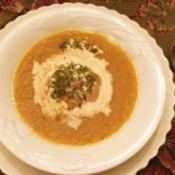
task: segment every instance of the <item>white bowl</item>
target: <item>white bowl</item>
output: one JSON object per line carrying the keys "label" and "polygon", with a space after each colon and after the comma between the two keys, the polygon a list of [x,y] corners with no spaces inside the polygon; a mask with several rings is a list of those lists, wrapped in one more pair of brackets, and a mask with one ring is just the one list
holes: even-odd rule
{"label": "white bowl", "polygon": [[[157,46],[152,40],[148,34],[135,23],[131,21],[126,17],[114,11],[92,5],[77,4],[73,4],[53,5],[49,7],[44,7],[28,13],[6,26],[0,33],[0,128],[0,140],[13,154],[28,164],[42,170],[53,173],[66,174],[89,174],[99,172],[116,166],[122,163],[139,151],[150,138],[156,129],[160,120],[165,100],[165,82],[159,61],[156,57],[155,51]],[[136,108],[127,124],[118,132],[112,137],[96,144],[79,147],[72,147],[60,145],[55,145],[47,142],[33,134],[29,127],[20,120],[12,101],[12,81],[14,70],[20,59],[26,51],[31,45],[46,35],[61,29],[85,29],[101,33],[119,43],[124,50],[129,54],[136,69],[139,83],[139,94]]]}

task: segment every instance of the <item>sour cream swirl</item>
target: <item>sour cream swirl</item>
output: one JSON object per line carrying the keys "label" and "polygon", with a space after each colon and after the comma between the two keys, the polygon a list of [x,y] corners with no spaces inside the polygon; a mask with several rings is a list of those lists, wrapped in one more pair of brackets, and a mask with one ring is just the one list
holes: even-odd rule
{"label": "sour cream swirl", "polygon": [[[82,118],[86,117],[91,118],[97,113],[101,112],[108,116],[111,111],[110,104],[109,106],[111,100],[113,91],[112,86],[112,76],[110,72],[106,68],[109,63],[106,60],[97,58],[97,56],[87,50],[72,49],[67,52],[64,52],[57,55],[53,55],[53,56],[48,58],[45,62],[40,63],[38,62],[34,62],[33,70],[33,77],[34,99],[34,103],[40,105],[43,114],[49,119],[54,120],[57,116],[61,115],[63,116],[62,121],[71,127],[76,129],[80,126],[82,122]],[[73,62],[84,66],[88,66],[92,71],[100,77],[101,81],[101,85],[99,90],[99,94],[96,100],[92,102],[87,102],[80,107],[76,107],[72,110],[66,110],[66,103],[64,102],[59,103],[50,97],[51,91],[48,86],[48,82],[55,71],[61,65],[65,65],[71,62]]]}

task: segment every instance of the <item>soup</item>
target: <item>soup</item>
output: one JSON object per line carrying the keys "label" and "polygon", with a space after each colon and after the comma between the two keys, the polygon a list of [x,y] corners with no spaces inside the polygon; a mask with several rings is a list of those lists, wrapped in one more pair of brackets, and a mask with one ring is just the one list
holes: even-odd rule
{"label": "soup", "polygon": [[95,143],[103,140],[111,136],[119,130],[129,119],[134,109],[138,93],[138,83],[135,69],[130,59],[124,51],[116,44],[110,41],[104,36],[100,34],[92,32],[73,30],[66,30],[57,32],[46,37],[34,44],[21,60],[17,67],[14,75],[13,88],[14,102],[17,110],[20,115],[22,120],[33,129],[34,133],[49,141],[60,144],[77,145],[83,145]]}

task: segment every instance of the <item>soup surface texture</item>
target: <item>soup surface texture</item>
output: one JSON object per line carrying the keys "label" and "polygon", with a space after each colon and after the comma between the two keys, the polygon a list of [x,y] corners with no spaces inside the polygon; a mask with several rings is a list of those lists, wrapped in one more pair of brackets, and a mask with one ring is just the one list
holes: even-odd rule
{"label": "soup surface texture", "polygon": [[14,101],[16,108],[22,119],[26,123],[32,128],[35,133],[46,139],[55,143],[73,145],[84,145],[98,142],[104,140],[118,131],[129,119],[135,107],[138,93],[138,83],[135,69],[131,61],[125,52],[117,45],[110,41],[104,36],[100,34],[91,32],[74,30],[59,31],[42,39],[32,46],[32,47],[24,56],[18,65],[14,74],[13,89]]}

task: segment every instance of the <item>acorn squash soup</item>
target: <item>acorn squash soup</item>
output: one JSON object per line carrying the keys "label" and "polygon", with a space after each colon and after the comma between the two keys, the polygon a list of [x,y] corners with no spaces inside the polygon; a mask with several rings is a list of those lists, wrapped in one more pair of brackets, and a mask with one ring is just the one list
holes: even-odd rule
{"label": "acorn squash soup", "polygon": [[136,104],[138,93],[138,85],[137,74],[131,60],[125,52],[118,45],[101,34],[92,32],[77,30],[62,30],[47,36],[33,45],[22,58],[15,71],[13,83],[13,93],[15,106],[23,121],[31,127],[34,132],[43,138],[54,143],[70,145],[84,145],[96,143],[110,137],[120,129],[130,118]]}

